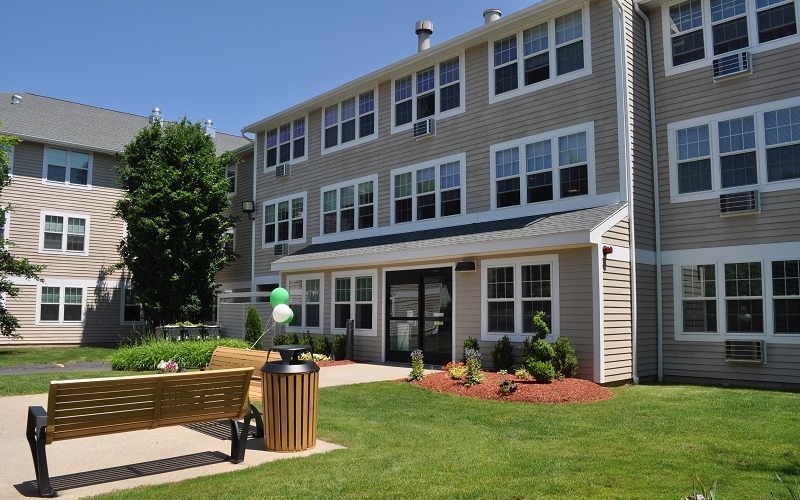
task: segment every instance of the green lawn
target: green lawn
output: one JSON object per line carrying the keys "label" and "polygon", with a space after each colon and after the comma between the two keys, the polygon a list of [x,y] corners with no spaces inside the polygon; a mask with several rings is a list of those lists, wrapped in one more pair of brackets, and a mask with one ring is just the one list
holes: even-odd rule
{"label": "green lawn", "polygon": [[2,346],[0,350],[0,366],[5,366],[29,364],[45,364],[54,363],[77,362],[110,361],[111,357],[116,350],[115,348],[97,347],[76,347],[72,346],[54,347],[16,347]]}

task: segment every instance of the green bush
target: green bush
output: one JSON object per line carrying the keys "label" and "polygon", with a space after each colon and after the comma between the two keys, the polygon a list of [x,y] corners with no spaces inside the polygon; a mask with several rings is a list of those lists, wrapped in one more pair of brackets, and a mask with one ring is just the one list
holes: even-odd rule
{"label": "green bush", "polygon": [[411,352],[412,368],[411,372],[407,377],[407,381],[416,381],[420,380],[424,377],[423,362],[423,358],[424,356],[422,351],[418,349]]}
{"label": "green bush", "polygon": [[338,334],[333,336],[333,356],[335,360],[342,360],[346,358],[347,350],[347,344],[346,335]]}
{"label": "green bush", "polygon": [[535,380],[536,382],[543,383],[550,383],[555,376],[555,371],[551,362],[534,360],[528,358],[529,362],[526,362],[526,369]]}
{"label": "green bush", "polygon": [[225,338],[195,341],[190,340],[177,342],[151,339],[130,346],[120,347],[111,359],[111,366],[113,370],[124,371],[156,371],[158,362],[172,360],[182,367],[202,367],[207,366],[215,348],[220,345],[247,349],[250,345],[243,340]]}
{"label": "green bush", "polygon": [[263,344],[261,336],[262,334],[262,321],[259,313],[253,305],[249,305],[248,308],[245,325],[245,340],[249,346],[253,346],[254,349],[263,350]]}
{"label": "green bush", "polygon": [[463,349],[463,353],[462,357],[461,362],[466,363],[466,354],[465,354],[468,349],[473,349],[471,350],[479,351],[479,346],[478,342],[474,337],[469,336],[464,340]]}
{"label": "green bush", "polygon": [[494,369],[497,371],[510,369],[513,364],[513,346],[510,341],[508,335],[504,335],[494,346],[491,353]]}
{"label": "green bush", "polygon": [[329,355],[330,353],[330,342],[324,334],[319,334],[315,339],[314,344],[314,353],[318,354]]}
{"label": "green bush", "polygon": [[569,337],[561,337],[553,343],[554,357],[552,363],[557,374],[562,377],[574,377],[578,369],[578,359],[574,348],[570,341]]}
{"label": "green bush", "polygon": [[309,332],[307,331],[307,332],[303,333],[298,336],[298,341],[297,343],[301,345],[307,345],[311,346],[312,344],[311,336]]}
{"label": "green bush", "polygon": [[546,323],[544,319],[545,311],[538,311],[533,318],[533,325],[536,332],[536,338],[540,339],[544,339],[550,334],[550,330]]}
{"label": "green bush", "polygon": [[466,360],[466,375],[463,382],[463,385],[470,386],[478,384],[483,381],[483,377],[481,373],[481,353],[475,349],[467,348],[464,352]]}
{"label": "green bush", "polygon": [[549,362],[552,361],[555,353],[552,345],[542,339],[536,339],[532,344],[531,349],[532,355],[536,360]]}

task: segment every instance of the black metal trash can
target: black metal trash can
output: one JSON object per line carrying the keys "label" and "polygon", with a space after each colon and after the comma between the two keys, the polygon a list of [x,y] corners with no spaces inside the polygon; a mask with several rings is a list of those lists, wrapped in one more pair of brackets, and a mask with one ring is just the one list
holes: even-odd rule
{"label": "black metal trash can", "polygon": [[316,446],[317,412],[319,384],[319,367],[314,361],[303,361],[298,358],[301,353],[312,348],[307,345],[283,345],[272,348],[281,354],[282,362],[266,362],[261,368],[262,388],[262,399],[264,407],[265,427],[264,438],[267,451],[284,452],[302,451]]}

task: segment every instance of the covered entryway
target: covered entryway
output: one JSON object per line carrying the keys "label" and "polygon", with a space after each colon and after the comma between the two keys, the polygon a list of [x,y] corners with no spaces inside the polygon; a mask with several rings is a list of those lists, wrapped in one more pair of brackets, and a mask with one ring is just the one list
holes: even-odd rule
{"label": "covered entryway", "polygon": [[453,320],[452,295],[453,271],[452,267],[433,268],[386,272],[386,308],[388,320],[386,324],[387,350],[386,360],[410,363],[410,352],[418,348],[423,351],[425,364],[445,364],[452,360],[453,338]]}

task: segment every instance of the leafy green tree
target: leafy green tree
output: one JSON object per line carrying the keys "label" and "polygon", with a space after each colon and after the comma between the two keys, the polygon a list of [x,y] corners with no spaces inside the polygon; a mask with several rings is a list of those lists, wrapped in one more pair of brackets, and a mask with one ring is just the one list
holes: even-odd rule
{"label": "leafy green tree", "polygon": [[179,122],[162,125],[160,121],[140,131],[117,157],[121,164],[116,168],[125,193],[116,204],[115,215],[127,223],[127,233],[118,248],[122,261],[113,268],[126,267],[130,273],[132,284],[141,302],[145,319],[153,326],[185,321],[200,322],[213,306],[217,287],[215,277],[220,269],[236,257],[223,246],[226,230],[235,224],[237,219],[221,215],[229,207],[228,182],[225,176],[226,167],[238,162],[234,153],[227,152],[218,157],[212,139],[201,130],[199,123],[191,123],[185,118]]}
{"label": "leafy green tree", "polygon": [[245,325],[245,340],[249,346],[257,350],[263,350],[262,333],[262,320],[260,315],[253,305],[249,305],[248,307]]}
{"label": "leafy green tree", "polygon": [[[14,286],[10,278],[14,276],[41,281],[37,274],[44,270],[44,266],[32,264],[27,258],[18,258],[13,256],[9,249],[13,247],[13,243],[5,239],[3,230],[7,221],[7,215],[12,209],[6,205],[0,205],[0,293],[5,297],[15,297],[19,295],[19,288]],[[20,141],[16,136],[0,135],[0,191],[11,183],[11,177],[9,173],[9,150]],[[0,334],[5,337],[22,338],[16,331],[19,326],[19,320],[10,313],[6,307],[5,300],[0,300]]]}

